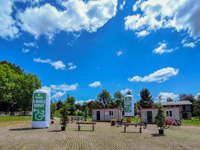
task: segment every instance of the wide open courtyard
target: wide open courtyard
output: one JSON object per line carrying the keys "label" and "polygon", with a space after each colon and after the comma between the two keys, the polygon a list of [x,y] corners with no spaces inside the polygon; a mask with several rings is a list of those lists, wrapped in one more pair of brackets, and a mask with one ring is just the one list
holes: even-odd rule
{"label": "wide open courtyard", "polygon": [[134,127],[127,127],[127,133],[123,133],[123,127],[111,127],[109,123],[99,123],[98,121],[95,127],[95,131],[91,131],[92,127],[90,126],[81,128],[81,131],[77,131],[77,125],[74,123],[69,123],[67,127],[66,131],[60,131],[60,127],[59,120],[55,120],[55,124],[51,125],[49,129],[31,129],[31,122],[27,121],[19,123],[3,125],[0,125],[0,149],[64,149],[68,149],[72,150],[87,149],[87,150],[92,149],[98,150],[113,149],[131,150],[132,149],[157,149],[161,150],[166,149],[200,149],[200,127],[190,126],[182,126],[179,130],[176,126],[165,130],[165,136],[159,136],[157,128],[155,125],[148,125],[147,129],[142,130],[143,133],[138,133],[139,129]]}

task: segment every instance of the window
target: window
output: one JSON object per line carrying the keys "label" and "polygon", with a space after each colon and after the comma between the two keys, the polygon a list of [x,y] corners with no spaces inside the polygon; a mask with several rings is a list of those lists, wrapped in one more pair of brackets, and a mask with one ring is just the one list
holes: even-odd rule
{"label": "window", "polygon": [[109,116],[113,116],[113,111],[109,111]]}
{"label": "window", "polygon": [[172,111],[168,111],[170,112],[170,117],[172,117]]}
{"label": "window", "polygon": [[166,111],[166,116],[168,116],[172,117],[172,111]]}

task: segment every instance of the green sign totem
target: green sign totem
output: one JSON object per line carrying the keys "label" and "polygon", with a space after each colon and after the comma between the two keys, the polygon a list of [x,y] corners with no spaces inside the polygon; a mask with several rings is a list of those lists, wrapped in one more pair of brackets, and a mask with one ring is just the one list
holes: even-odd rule
{"label": "green sign totem", "polygon": [[132,104],[131,97],[125,97],[125,103],[124,101],[125,109],[125,113],[131,113],[132,111]]}
{"label": "green sign totem", "polygon": [[46,94],[44,93],[34,93],[33,100],[33,107],[32,111],[33,115],[32,116],[32,121],[45,121],[45,114]]}

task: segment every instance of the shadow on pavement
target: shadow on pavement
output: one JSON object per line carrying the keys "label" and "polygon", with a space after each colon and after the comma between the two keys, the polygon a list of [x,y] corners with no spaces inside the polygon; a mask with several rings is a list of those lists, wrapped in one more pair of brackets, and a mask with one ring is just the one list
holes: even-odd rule
{"label": "shadow on pavement", "polygon": [[153,137],[166,136],[161,134],[160,134],[156,133],[158,134],[152,134]]}
{"label": "shadow on pavement", "polygon": [[13,129],[9,129],[9,131],[15,131],[28,130],[34,130],[31,128],[15,128]]}
{"label": "shadow on pavement", "polygon": [[47,129],[45,128],[33,128],[29,127],[27,128],[19,128],[9,129],[9,131],[17,131],[28,130],[32,130],[43,129]]}
{"label": "shadow on pavement", "polygon": [[50,130],[52,131],[47,131],[50,132],[61,132],[63,130]]}

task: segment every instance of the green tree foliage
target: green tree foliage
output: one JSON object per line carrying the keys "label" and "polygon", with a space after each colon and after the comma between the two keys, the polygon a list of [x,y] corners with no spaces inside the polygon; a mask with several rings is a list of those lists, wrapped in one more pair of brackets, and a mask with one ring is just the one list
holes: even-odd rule
{"label": "green tree foliage", "polygon": [[199,121],[200,119],[200,95],[198,95],[197,98],[198,99],[194,101],[194,114],[199,117]]}
{"label": "green tree foliage", "polygon": [[165,116],[164,109],[160,103],[158,106],[158,111],[155,117],[156,124],[160,129],[164,129],[165,121]]}
{"label": "green tree foliage", "polygon": [[69,121],[68,114],[69,116],[69,104],[65,103],[64,103],[62,108],[60,110],[61,117],[60,122],[62,127],[66,127],[66,126]]}
{"label": "green tree foliage", "polygon": [[68,95],[66,101],[65,99],[65,104],[66,102],[69,106],[70,115],[74,115],[74,112],[77,110],[75,104],[75,98],[72,96]]}
{"label": "green tree foliage", "polygon": [[121,93],[120,91],[116,91],[113,95],[114,99],[113,97],[113,103],[112,101],[113,105],[113,109],[114,107],[118,108],[119,107],[124,108],[124,97]]}
{"label": "green tree foliage", "polygon": [[60,110],[63,106],[63,102],[60,100],[58,100],[57,104],[56,102],[57,108],[57,110]]}
{"label": "green tree foliage", "polygon": [[81,106],[78,102],[76,105],[75,103],[76,110],[83,111],[83,106]]}
{"label": "green tree foliage", "polygon": [[139,104],[141,108],[152,108],[154,103],[154,102],[149,90],[146,88],[144,89],[142,89],[140,93],[140,97],[141,97],[140,101],[137,103]]}
{"label": "green tree foliage", "polygon": [[102,90],[102,92],[98,94],[97,100],[102,103],[103,108],[108,108],[109,104],[113,101],[112,100],[111,96],[109,92],[105,90]]}
{"label": "green tree foliage", "polygon": [[55,102],[54,104],[51,100],[50,113],[50,117],[53,122],[54,118],[54,114],[57,109],[57,106]]}
{"label": "green tree foliage", "polygon": [[36,75],[24,73],[24,70],[14,64],[9,63],[5,61],[1,61],[0,64],[0,105],[2,105],[6,106],[5,110],[7,111],[11,110],[17,110],[19,107],[22,111],[26,112],[26,111],[31,109],[32,94],[34,90],[35,90],[41,87],[41,82]]}

